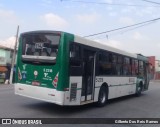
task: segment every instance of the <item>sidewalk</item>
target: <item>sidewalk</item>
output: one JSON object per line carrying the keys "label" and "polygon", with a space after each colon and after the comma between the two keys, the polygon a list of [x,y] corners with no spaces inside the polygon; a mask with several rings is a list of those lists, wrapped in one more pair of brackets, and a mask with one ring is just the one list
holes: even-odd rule
{"label": "sidewalk", "polygon": [[150,80],[150,82],[160,82],[160,80]]}
{"label": "sidewalk", "polygon": [[14,84],[0,84],[0,88],[10,87],[14,86]]}

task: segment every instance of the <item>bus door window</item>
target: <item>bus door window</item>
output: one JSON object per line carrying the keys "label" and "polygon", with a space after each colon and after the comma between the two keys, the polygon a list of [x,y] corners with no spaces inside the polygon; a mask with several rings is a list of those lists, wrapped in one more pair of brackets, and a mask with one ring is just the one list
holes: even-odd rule
{"label": "bus door window", "polygon": [[95,56],[95,52],[87,49],[83,49],[83,70],[82,68],[83,72],[82,91],[82,96],[85,96],[85,101],[88,100],[89,100],[93,99],[92,95],[93,91],[93,85],[94,81],[93,83],[94,71],[94,64]]}
{"label": "bus door window", "polygon": [[145,81],[145,89],[148,89],[149,81],[149,64],[146,60],[146,62],[144,62],[144,67]]}
{"label": "bus door window", "polygon": [[144,62],[143,61],[139,61],[139,74],[140,76],[144,76]]}
{"label": "bus door window", "polygon": [[84,69],[86,72],[85,77],[86,75],[87,83],[86,81],[87,89],[87,94],[91,94],[92,92],[92,88],[93,84],[92,80],[93,81],[92,77],[93,78],[92,74],[93,76],[93,72],[94,60],[94,56],[89,56],[85,58],[85,65]]}

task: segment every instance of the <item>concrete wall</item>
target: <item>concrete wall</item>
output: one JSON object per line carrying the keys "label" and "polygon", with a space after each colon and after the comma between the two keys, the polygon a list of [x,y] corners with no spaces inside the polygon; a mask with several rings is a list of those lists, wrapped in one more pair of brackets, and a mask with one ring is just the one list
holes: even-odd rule
{"label": "concrete wall", "polygon": [[156,80],[160,80],[160,60],[156,60],[155,63],[155,78]]}
{"label": "concrete wall", "polygon": [[150,79],[154,79],[155,75],[155,56],[149,56],[148,58],[150,65]]}

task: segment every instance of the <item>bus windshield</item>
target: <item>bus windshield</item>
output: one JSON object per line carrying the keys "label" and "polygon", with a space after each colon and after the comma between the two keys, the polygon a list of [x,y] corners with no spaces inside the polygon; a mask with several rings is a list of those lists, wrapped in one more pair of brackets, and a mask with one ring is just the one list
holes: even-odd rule
{"label": "bus windshield", "polygon": [[58,47],[60,39],[60,35],[51,33],[33,33],[31,34],[26,34],[22,35],[22,41],[23,45],[22,52],[22,60],[25,61],[39,62],[48,63],[56,63],[56,59],[58,51]]}

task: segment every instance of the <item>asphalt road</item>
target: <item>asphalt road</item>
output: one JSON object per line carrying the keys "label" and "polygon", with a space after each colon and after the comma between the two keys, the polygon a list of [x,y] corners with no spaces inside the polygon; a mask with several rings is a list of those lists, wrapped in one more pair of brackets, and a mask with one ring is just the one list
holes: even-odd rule
{"label": "asphalt road", "polygon": [[[0,117],[3,118],[160,118],[160,82],[153,82],[153,80],[150,84],[149,90],[145,92],[139,97],[131,96],[123,97],[111,100],[109,102],[105,107],[99,108],[92,104],[81,106],[65,106],[65,107],[37,100],[20,96],[14,94],[14,86],[12,85],[0,85]],[[94,124],[96,125],[82,125],[87,127],[90,126],[96,127],[100,126],[121,127],[145,127],[143,126],[152,127],[160,127],[160,123],[159,125],[154,125],[128,124],[122,125],[124,124],[116,125],[118,124],[108,125],[98,125]],[[72,126],[70,125],[45,125],[48,126],[65,126],[67,127]],[[81,125],[75,125],[78,126],[83,126]]]}

